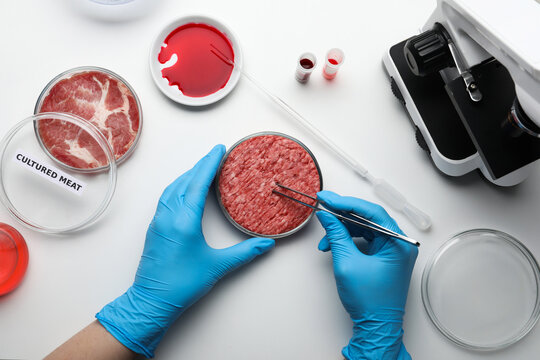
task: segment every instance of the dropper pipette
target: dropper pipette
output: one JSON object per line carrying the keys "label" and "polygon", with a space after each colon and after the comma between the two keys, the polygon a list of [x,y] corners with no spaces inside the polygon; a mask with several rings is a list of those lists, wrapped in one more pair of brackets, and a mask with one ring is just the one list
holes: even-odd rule
{"label": "dropper pipette", "polygon": [[[250,75],[239,67],[234,67],[247,79],[269,98],[278,105],[307,130],[322,144],[336,155],[353,170],[370,184],[372,185],[374,191],[383,201],[396,210],[401,212],[408,217],[411,222],[418,228],[422,230],[427,230],[431,225],[431,220],[429,216],[408,202],[404,196],[387,182],[384,179],[376,178],[368,172],[365,168],[325,135],[310,122],[285,102],[273,94],[265,88]],[[235,63],[214,46],[210,45],[214,48],[211,52],[230,65],[235,66]]]}

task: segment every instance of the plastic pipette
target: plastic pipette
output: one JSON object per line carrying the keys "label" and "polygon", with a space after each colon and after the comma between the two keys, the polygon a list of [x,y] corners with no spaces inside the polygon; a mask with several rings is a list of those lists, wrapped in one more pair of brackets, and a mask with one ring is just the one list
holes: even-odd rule
{"label": "plastic pipette", "polygon": [[[267,90],[250,75],[241,68],[236,67],[242,75],[283,109],[293,118],[314,136],[322,144],[336,155],[353,170],[370,184],[371,184],[375,193],[387,204],[396,210],[401,212],[418,228],[422,230],[427,230],[431,225],[431,220],[429,216],[408,202],[404,196],[387,182],[384,179],[376,178],[372,175],[360,164],[325,135],[310,122],[295,110],[282,100]],[[221,59],[229,64],[234,66],[236,64],[213,45],[212,52]]]}

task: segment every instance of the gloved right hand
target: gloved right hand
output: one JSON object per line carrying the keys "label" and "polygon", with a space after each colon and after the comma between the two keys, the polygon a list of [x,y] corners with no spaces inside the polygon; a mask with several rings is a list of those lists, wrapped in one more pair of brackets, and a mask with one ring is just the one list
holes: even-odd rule
{"label": "gloved right hand", "polygon": [[[411,359],[402,342],[402,325],[410,279],[418,251],[414,245],[360,227],[350,223],[345,224],[329,213],[318,211],[317,216],[327,234],[319,243],[319,250],[324,251],[332,250],[334,272],[338,292],[343,305],[353,321],[353,336],[347,346],[343,348],[342,353],[347,359]],[[343,197],[328,191],[318,192],[318,199],[328,208],[337,211],[350,211],[391,230],[403,234],[397,224],[382,207],[357,198]],[[360,251],[353,241],[353,237],[365,237],[369,243],[365,253]]]}

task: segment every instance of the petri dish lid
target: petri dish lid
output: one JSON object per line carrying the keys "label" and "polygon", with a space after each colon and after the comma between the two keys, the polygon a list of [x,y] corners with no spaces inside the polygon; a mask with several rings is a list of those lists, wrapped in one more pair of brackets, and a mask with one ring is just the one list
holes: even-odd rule
{"label": "petri dish lid", "polygon": [[[78,230],[95,222],[105,211],[113,196],[116,184],[117,169],[114,155],[108,142],[101,132],[89,122],[77,116],[61,113],[42,113],[25,119],[13,127],[0,142],[0,200],[18,222],[34,230],[47,233],[60,233]],[[107,163],[97,171],[88,173],[87,168],[93,163]]]}
{"label": "petri dish lid", "polygon": [[485,229],[474,229],[457,234],[438,249],[428,262],[422,275],[422,298],[424,306],[432,322],[442,334],[455,343],[470,350],[488,351],[502,349],[520,340],[532,329],[538,320],[540,312],[539,292],[540,286],[540,270],[534,257],[520,242],[511,236],[500,231]]}

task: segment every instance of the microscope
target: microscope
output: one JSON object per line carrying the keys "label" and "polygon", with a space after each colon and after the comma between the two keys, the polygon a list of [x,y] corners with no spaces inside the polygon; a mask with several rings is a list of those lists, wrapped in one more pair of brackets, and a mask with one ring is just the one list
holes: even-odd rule
{"label": "microscope", "polygon": [[534,168],[534,164],[540,157],[540,0],[495,1],[491,0],[438,0],[437,7],[419,34],[392,46],[384,56],[383,63],[390,77],[392,91],[406,109],[415,129],[417,141],[421,148],[429,153],[436,167],[445,174],[452,176],[461,176],[476,169],[480,171],[488,181],[500,186],[512,186],[524,181]]}

